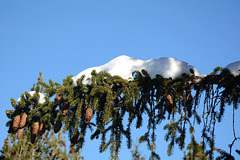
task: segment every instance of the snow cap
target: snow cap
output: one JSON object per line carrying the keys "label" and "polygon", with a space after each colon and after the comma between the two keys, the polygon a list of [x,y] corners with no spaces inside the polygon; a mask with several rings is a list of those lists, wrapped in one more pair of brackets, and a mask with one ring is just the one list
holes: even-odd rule
{"label": "snow cap", "polygon": [[226,66],[226,67],[224,68],[229,69],[230,72],[235,76],[239,75],[240,73],[240,61],[236,61],[236,62],[231,63]]}
{"label": "snow cap", "polygon": [[136,71],[142,72],[140,71],[143,70],[143,69],[147,71],[151,78],[155,78],[157,74],[161,75],[165,78],[170,78],[174,79],[181,78],[183,73],[185,73],[191,76],[190,69],[194,69],[195,75],[200,77],[204,76],[204,75],[200,73],[197,69],[185,62],[177,60],[178,59],[172,58],[164,58],[145,60],[135,59],[125,55],[120,55],[122,56],[117,57],[109,62],[101,66],[89,68],[81,72],[77,75],[71,79],[73,79],[75,86],[76,84],[77,79],[81,78],[82,75],[86,75],[83,81],[84,84],[89,84],[92,82],[87,78],[91,78],[91,72],[95,69],[97,73],[102,71],[103,72],[107,72],[111,74],[112,76],[116,75],[120,76],[125,79],[130,80],[134,79],[132,73]]}
{"label": "snow cap", "polygon": [[[39,104],[43,104],[45,101],[44,97],[45,97],[43,93],[38,92],[39,96],[40,96],[39,99]],[[32,96],[37,92],[33,91],[31,91],[27,93],[31,94],[29,95]],[[20,96],[17,100],[18,103],[21,99],[21,98]],[[25,95],[24,96],[25,98]]]}

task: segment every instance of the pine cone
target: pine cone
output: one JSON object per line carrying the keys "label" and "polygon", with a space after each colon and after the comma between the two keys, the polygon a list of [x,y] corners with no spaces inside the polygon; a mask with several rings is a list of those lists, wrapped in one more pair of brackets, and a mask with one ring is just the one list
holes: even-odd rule
{"label": "pine cone", "polygon": [[62,115],[64,116],[68,113],[69,109],[69,102],[64,102],[62,109]]}
{"label": "pine cone", "polygon": [[72,137],[70,140],[70,141],[72,145],[76,144],[79,136],[79,131],[76,131],[78,132],[74,135]]}
{"label": "pine cone", "polygon": [[57,121],[55,125],[54,126],[54,133],[58,133],[62,126],[62,125],[61,121]]}
{"label": "pine cone", "polygon": [[166,108],[169,113],[171,113],[171,112],[173,108],[173,100],[171,96],[171,95],[168,94],[166,97]]}
{"label": "pine cone", "polygon": [[25,126],[27,118],[28,117],[26,113],[23,113],[20,121],[19,128],[23,128]]}
{"label": "pine cone", "polygon": [[21,138],[23,134],[24,128],[19,128],[21,129],[18,129],[17,135],[17,139],[20,139]]}
{"label": "pine cone", "polygon": [[45,125],[44,123],[41,123],[39,128],[38,135],[41,136],[45,133],[45,128],[46,130]]}
{"label": "pine cone", "polygon": [[8,130],[8,133],[13,133],[14,131],[12,126],[14,125],[11,123]]}
{"label": "pine cone", "polygon": [[36,135],[32,134],[31,135],[31,142],[33,145],[36,139]]}
{"label": "pine cone", "polygon": [[92,118],[93,114],[93,110],[90,108],[89,107],[86,111],[85,118],[85,123],[88,124],[89,124]]}
{"label": "pine cone", "polygon": [[57,94],[54,100],[56,103],[60,101],[62,97],[62,95]]}
{"label": "pine cone", "polygon": [[18,129],[20,121],[20,115],[16,115],[18,116],[15,116],[13,123],[12,129],[14,130],[14,131]]}
{"label": "pine cone", "polygon": [[34,123],[32,131],[32,135],[37,135],[39,128],[39,122],[34,122]]}
{"label": "pine cone", "polygon": [[66,109],[62,111],[63,116],[65,116],[67,114],[69,110],[67,109]]}

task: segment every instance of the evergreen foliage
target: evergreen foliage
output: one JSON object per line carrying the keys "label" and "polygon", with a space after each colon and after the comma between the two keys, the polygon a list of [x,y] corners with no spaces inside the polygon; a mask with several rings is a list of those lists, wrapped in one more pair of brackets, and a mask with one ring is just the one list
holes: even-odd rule
{"label": "evergreen foliage", "polygon": [[133,160],[145,160],[146,158],[140,154],[143,154],[141,153],[140,153],[139,149],[140,145],[139,143],[135,144],[134,145],[134,149],[132,150],[131,151],[132,156]]}
{"label": "evergreen foliage", "polygon": [[[113,160],[118,158],[123,136],[127,139],[127,147],[131,149],[132,139],[131,130],[133,122],[137,121],[134,127],[139,128],[143,127],[143,121],[147,121],[147,131],[139,140],[147,143],[150,150],[152,159],[160,159],[160,157],[156,152],[156,128],[163,121],[170,122],[163,127],[166,131],[165,140],[169,143],[167,152],[169,156],[173,153],[174,147],[177,146],[182,150],[187,146],[189,151],[188,158],[197,157],[201,152],[202,158],[214,159],[214,152],[218,152],[223,156],[232,154],[215,147],[215,128],[216,124],[222,121],[226,106],[231,105],[234,110],[238,109],[240,100],[240,75],[234,77],[227,69],[217,68],[212,73],[202,78],[195,76],[194,71],[190,69],[191,75],[183,74],[183,78],[174,80],[170,78],[164,78],[160,75],[156,75],[152,80],[146,71],[136,72],[133,80],[128,81],[118,76],[111,76],[109,73],[92,71],[91,84],[83,84],[84,75],[77,81],[77,85],[73,84],[72,76],[68,76],[61,84],[49,80],[49,83],[44,82],[41,73],[38,79],[37,85],[31,89],[37,92],[32,96],[25,92],[18,103],[12,98],[11,103],[15,110],[7,111],[7,115],[10,120],[7,123],[10,133],[16,133],[13,121],[16,116],[24,113],[28,114],[26,126],[33,128],[34,122],[43,123],[48,131],[51,130],[51,126],[59,127],[56,132],[63,126],[64,131],[67,131],[71,140],[72,146],[76,145],[76,151],[83,147],[87,131],[91,130],[91,140],[101,138],[101,143],[99,148],[100,152],[110,149],[110,155]],[[202,124],[202,143],[199,145],[196,141],[195,134],[195,124]],[[44,92],[46,95],[44,104],[38,104],[39,97],[38,92]],[[185,144],[188,129],[192,140],[190,144]],[[127,117],[127,125],[123,125],[124,117]],[[233,146],[235,141],[240,139],[234,134]],[[54,102],[49,100],[56,95]],[[143,119],[143,115],[147,115],[148,119]],[[205,100],[201,104],[201,97]],[[89,109],[91,114],[89,116]],[[66,108],[65,104],[68,104]]]}
{"label": "evergreen foliage", "polygon": [[84,159],[80,154],[81,152],[76,153],[74,149],[71,149],[67,154],[66,147],[66,143],[62,136],[62,131],[60,131],[56,138],[53,132],[54,131],[48,132],[38,138],[34,144],[31,144],[29,141],[30,134],[28,130],[26,128],[23,135],[18,141],[15,134],[9,134],[7,138],[5,139],[4,146],[2,147],[0,159],[11,160],[15,160],[20,159],[18,160],[26,159],[31,160],[52,159],[50,160],[56,159],[67,160],[65,159],[72,160],[77,160]]}

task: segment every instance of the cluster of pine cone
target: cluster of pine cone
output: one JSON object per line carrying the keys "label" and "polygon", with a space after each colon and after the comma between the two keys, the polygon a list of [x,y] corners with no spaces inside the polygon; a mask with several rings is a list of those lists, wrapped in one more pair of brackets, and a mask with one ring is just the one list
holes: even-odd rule
{"label": "cluster of pine cone", "polygon": [[39,124],[39,122],[34,122],[31,134],[31,143],[34,143],[37,136],[42,136],[43,135],[45,131],[45,127],[44,123]]}
{"label": "cluster of pine cone", "polygon": [[[26,124],[28,115],[25,113],[24,113],[20,116],[21,115],[16,115],[14,118],[12,126],[10,129],[14,131],[18,130],[17,131],[17,139],[20,139],[22,137],[24,130],[24,128]],[[37,136],[38,134],[38,136],[42,136],[44,134],[45,130],[45,126],[42,122],[39,126],[39,122],[34,122],[31,132],[31,143],[34,143]]]}
{"label": "cluster of pine cone", "polygon": [[15,131],[17,130],[17,139],[20,139],[21,138],[23,134],[23,130],[26,124],[27,118],[27,114],[25,113],[23,113],[22,116],[18,115],[14,117],[14,118],[12,126],[12,130]]}
{"label": "cluster of pine cone", "polygon": [[[19,139],[22,137],[27,120],[28,115],[26,114],[28,113],[24,113],[21,115],[16,115],[13,120],[13,122],[9,129],[9,132],[16,131],[17,129],[17,139]],[[44,123],[39,124],[39,122],[37,121],[33,123],[33,126],[31,132],[31,143],[34,143],[37,136],[42,136],[44,133],[46,128]],[[93,111],[91,108],[87,108],[86,110],[84,122],[87,124],[89,124],[91,120],[93,115]],[[69,102],[65,102],[60,105],[60,107],[63,116],[66,116],[69,110],[69,106],[70,104]],[[60,130],[62,126],[62,122],[59,120],[58,122],[57,120],[54,126],[54,133],[58,133]],[[72,144],[76,144],[79,136],[79,132],[78,130],[76,134],[72,136],[70,140]],[[58,95],[59,94],[57,94],[54,100],[56,104],[57,103],[62,99],[62,95]]]}
{"label": "cluster of pine cone", "polygon": [[[68,113],[69,109],[69,102],[64,102],[62,106],[60,104],[61,107],[63,117],[64,116]],[[61,121],[57,121],[54,126],[54,133],[58,133],[62,126],[62,122]],[[62,95],[57,94],[54,100],[56,102],[54,103],[58,103],[62,98]]]}
{"label": "cluster of pine cone", "polygon": [[[92,118],[93,114],[93,110],[91,108],[87,108],[85,115],[85,119],[84,120],[86,124],[89,124]],[[69,102],[64,102],[61,106],[60,104],[60,108],[62,112],[63,117],[64,116],[67,115],[67,114],[69,110]],[[55,125],[54,126],[54,133],[58,133],[62,126],[62,122],[60,121],[56,121]],[[76,134],[73,135],[70,140],[71,142],[71,144],[76,144],[79,137],[79,131],[77,131]],[[54,100],[56,102],[54,103],[58,103],[61,100],[62,96],[57,94]]]}

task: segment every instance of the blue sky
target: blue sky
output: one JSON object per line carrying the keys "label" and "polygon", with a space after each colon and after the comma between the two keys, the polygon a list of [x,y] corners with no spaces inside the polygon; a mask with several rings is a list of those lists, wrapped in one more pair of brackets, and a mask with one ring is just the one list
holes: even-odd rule
{"label": "blue sky", "polygon": [[[123,0],[119,1],[107,0],[91,0],[87,1],[81,0],[73,0],[69,1],[57,0],[53,0],[49,1],[45,0],[37,1],[23,0],[19,1],[15,0],[0,0],[0,76],[1,74],[0,85],[1,89],[0,114],[1,119],[0,128],[2,130],[0,138],[0,148],[3,144],[3,141],[7,134],[5,110],[12,109],[10,102],[11,97],[17,99],[24,91],[28,91],[36,81],[40,71],[43,72],[43,77],[46,82],[49,79],[60,82],[69,75],[75,75],[87,68],[95,66],[101,65],[122,54],[144,60],[152,58],[171,57],[187,62],[197,68],[201,73],[208,74],[217,66],[225,67],[228,64],[240,60],[240,0],[203,0],[199,1],[187,0],[153,0],[149,1],[141,0]],[[109,152],[102,154],[98,153],[98,142],[93,141],[86,143],[83,153],[86,159],[93,159],[97,156],[107,159]],[[121,151],[122,159],[130,155],[124,147]],[[225,129],[219,131],[226,140]],[[162,154],[161,159],[173,158]],[[223,123],[223,128],[230,126],[229,123]],[[167,151],[162,149],[162,151],[159,146],[159,153],[164,153]],[[177,151],[174,156],[179,157]]]}

